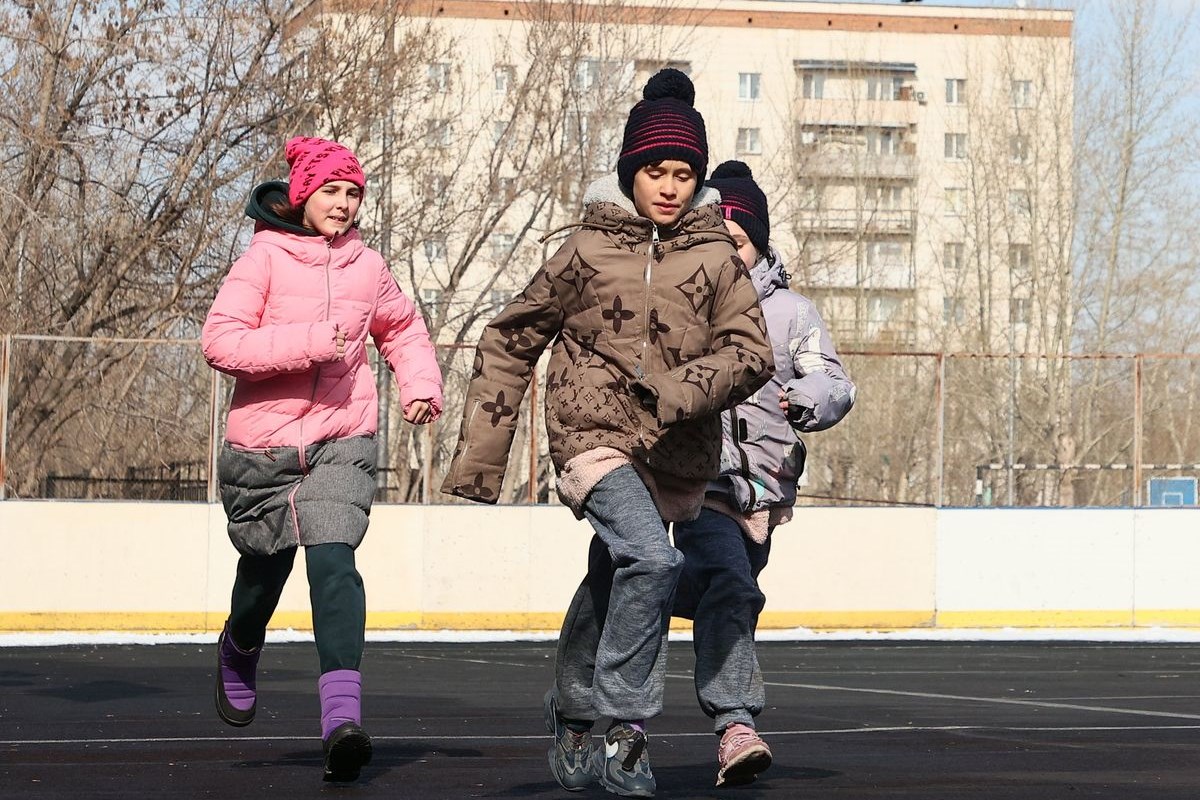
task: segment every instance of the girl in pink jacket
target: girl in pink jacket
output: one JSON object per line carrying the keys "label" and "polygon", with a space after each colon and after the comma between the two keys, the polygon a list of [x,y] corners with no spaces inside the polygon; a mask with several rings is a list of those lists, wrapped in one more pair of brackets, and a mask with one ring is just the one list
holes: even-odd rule
{"label": "girl in pink jacket", "polygon": [[442,412],[442,380],[427,329],[412,301],[402,293],[380,254],[363,244],[354,223],[365,192],[365,177],[355,154],[338,143],[315,138],[294,138],[285,145],[291,179],[262,184],[253,191],[246,212],[257,224],[248,250],[235,262],[218,293],[202,330],[202,350],[209,365],[236,378],[217,475],[231,539],[240,554],[229,616],[218,643],[217,710],[222,721],[238,727],[250,724],[256,712],[256,668],[268,623],[276,607],[299,546],[304,546],[321,676],[319,682],[326,781],[354,780],[371,756],[371,741],[361,726],[361,662],[365,625],[365,595],[353,552],[365,534],[376,485],[377,394],[366,351],[369,336],[396,376],[406,421],[426,425]]}

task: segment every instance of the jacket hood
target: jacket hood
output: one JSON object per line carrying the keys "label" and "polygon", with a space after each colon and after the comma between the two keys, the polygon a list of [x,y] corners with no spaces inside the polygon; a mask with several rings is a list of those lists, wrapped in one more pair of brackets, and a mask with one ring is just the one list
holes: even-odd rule
{"label": "jacket hood", "polygon": [[760,301],[771,295],[778,288],[787,288],[789,275],[786,271],[782,258],[776,249],[771,247],[766,256],[760,258],[750,271],[751,278],[759,297]]}
{"label": "jacket hood", "polygon": [[[632,200],[622,190],[616,173],[612,173],[592,182],[584,193],[584,214],[580,224],[585,227],[608,230],[631,249],[649,239],[654,222],[638,213]],[[670,230],[660,230],[662,252],[714,241],[733,243],[720,212],[720,193],[711,187],[701,186],[676,224]]]}
{"label": "jacket hood", "polygon": [[322,236],[319,232],[284,220],[268,208],[267,204],[281,200],[288,203],[288,182],[275,180],[265,182],[255,187],[251,193],[245,209],[246,215],[257,222],[268,227],[303,236]]}

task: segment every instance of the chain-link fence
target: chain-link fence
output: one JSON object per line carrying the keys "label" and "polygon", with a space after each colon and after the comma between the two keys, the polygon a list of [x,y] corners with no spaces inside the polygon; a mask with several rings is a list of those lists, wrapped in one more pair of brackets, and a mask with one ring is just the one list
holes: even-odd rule
{"label": "chain-link fence", "polygon": [[[1154,478],[1193,478],[1200,474],[1200,422],[1196,422],[1200,356],[1165,354],[1040,356],[953,353],[854,352],[842,354],[859,392],[855,409],[841,426],[806,437],[809,454],[800,503],[954,506],[1142,506],[1149,501],[1148,485]],[[214,464],[233,382],[206,367],[195,340],[105,339],[10,335],[0,338],[0,497],[215,501]],[[444,415],[433,425],[417,427],[404,423],[390,372],[380,369],[380,502],[457,502],[439,490],[454,449],[474,353],[473,345],[438,346],[446,383]],[[544,373],[525,395],[500,503],[549,503],[554,493],[541,405]]]}

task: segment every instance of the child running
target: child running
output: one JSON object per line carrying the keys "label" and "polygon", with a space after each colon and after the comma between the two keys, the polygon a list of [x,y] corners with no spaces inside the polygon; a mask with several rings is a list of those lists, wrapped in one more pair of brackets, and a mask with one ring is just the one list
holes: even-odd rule
{"label": "child running", "polygon": [[765,599],[756,579],[767,563],[773,529],[790,520],[806,451],[797,434],[823,430],[839,422],[852,408],[856,390],[842,366],[823,322],[811,300],[788,289],[788,274],[778,253],[769,246],[770,225],[767,200],[746,164],[734,160],[719,165],[708,182],[721,193],[721,209],[744,262],[754,265],[751,270],[774,351],[774,378],[748,400],[722,414],[723,434],[720,477],[710,484],[699,518],[674,524],[674,542],[684,555],[684,567],[677,592],[675,614],[694,619],[695,685],[700,707],[713,720],[719,737],[717,786],[749,783],[771,763],[771,751],[755,730],[755,718],[764,708],[765,693],[755,649],[755,630]]}
{"label": "child running", "polygon": [[364,536],[376,486],[377,393],[367,354],[368,335],[396,376],[404,417],[410,424],[428,424],[441,413],[442,379],[424,322],[411,300],[402,293],[379,252],[365,246],[354,223],[365,193],[365,177],[356,156],[343,145],[322,139],[298,137],[286,143],[290,182],[266,182],[253,190],[245,213],[257,222],[248,250],[234,264],[219,291],[203,327],[201,346],[210,366],[237,378],[217,470],[230,538],[241,555],[232,592],[231,611],[218,642],[217,713],[224,722],[238,727],[250,724],[257,710],[256,669],[269,621],[277,605],[299,546],[304,546],[320,674],[319,685],[325,781],[352,781],[371,757],[372,742],[361,726],[361,664],[365,626],[365,595],[354,552]]}
{"label": "child running", "polygon": [[[526,289],[488,325],[478,346],[459,443],[443,489],[461,497],[491,503],[498,498],[522,398],[541,352],[554,341],[548,369],[546,421],[560,498],[594,527],[587,574],[571,602],[559,639],[555,684],[543,701],[547,725],[555,740],[548,757],[553,775],[566,790],[580,790],[598,779],[606,789],[624,796],[652,797],[656,787],[649,763],[644,720],[661,713],[669,617],[683,557],[669,542],[664,521],[688,519],[698,514],[707,482],[718,475],[721,410],[748,397],[769,378],[773,365],[756,293],[722,220],[715,193],[702,188],[708,161],[704,120],[693,107],[694,86],[684,73],[668,68],[652,76],[629,116],[616,172],[589,186],[579,227],[533,277]],[[594,760],[590,730],[601,716],[612,719]]]}

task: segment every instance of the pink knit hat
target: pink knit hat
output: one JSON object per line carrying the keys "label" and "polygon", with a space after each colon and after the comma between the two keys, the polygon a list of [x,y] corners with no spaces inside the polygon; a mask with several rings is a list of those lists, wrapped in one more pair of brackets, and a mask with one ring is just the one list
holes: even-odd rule
{"label": "pink knit hat", "polygon": [[323,185],[331,181],[344,180],[353,183],[365,192],[365,176],[358,160],[351,150],[336,142],[314,137],[294,137],[285,144],[285,157],[290,167],[289,188],[289,200],[293,206],[300,206]]}

